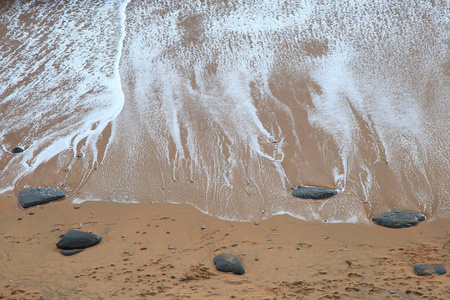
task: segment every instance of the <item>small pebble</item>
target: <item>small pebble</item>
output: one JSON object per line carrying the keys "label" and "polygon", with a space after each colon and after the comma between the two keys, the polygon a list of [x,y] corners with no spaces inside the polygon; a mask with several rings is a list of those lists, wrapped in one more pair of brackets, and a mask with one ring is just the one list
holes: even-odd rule
{"label": "small pebble", "polygon": [[34,212],[30,212],[29,215],[34,215],[35,213]]}
{"label": "small pebble", "polygon": [[201,228],[202,230],[207,228],[205,227],[207,226],[202,226]]}
{"label": "small pebble", "polygon": [[126,238],[126,235],[122,235],[122,238]]}
{"label": "small pebble", "polygon": [[200,261],[199,266],[204,266],[205,264],[201,262]]}
{"label": "small pebble", "polygon": [[16,147],[13,149],[12,149],[11,153],[17,154],[18,153],[22,153],[24,150],[24,148],[19,146],[17,147]]}
{"label": "small pebble", "polygon": [[230,245],[232,246],[230,247],[235,247],[239,244],[235,243]]}
{"label": "small pebble", "polygon": [[259,225],[259,223],[257,222],[253,223],[256,225]]}
{"label": "small pebble", "polygon": [[298,247],[297,246],[296,250],[300,250],[302,248]]}
{"label": "small pebble", "polygon": [[246,256],[246,253],[243,253],[240,255],[245,256]]}
{"label": "small pebble", "polygon": [[173,250],[176,249],[172,246],[169,246],[168,248],[169,250]]}
{"label": "small pebble", "polygon": [[272,241],[272,238],[266,238],[266,241]]}
{"label": "small pebble", "polygon": [[390,294],[396,294],[397,292],[392,290],[391,289]]}
{"label": "small pebble", "polygon": [[22,218],[18,218],[19,221],[23,219]]}

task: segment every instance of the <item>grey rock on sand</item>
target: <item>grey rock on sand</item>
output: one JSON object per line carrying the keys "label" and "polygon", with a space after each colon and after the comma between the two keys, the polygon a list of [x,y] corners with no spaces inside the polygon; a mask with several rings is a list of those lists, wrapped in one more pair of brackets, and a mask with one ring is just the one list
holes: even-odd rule
{"label": "grey rock on sand", "polygon": [[56,245],[58,248],[71,250],[72,249],[81,249],[93,246],[101,242],[101,236],[91,233],[75,230],[69,230],[60,240]]}
{"label": "grey rock on sand", "polygon": [[292,195],[292,196],[296,198],[309,199],[323,199],[331,197],[337,195],[337,191],[333,189],[323,187],[307,186],[298,186],[300,187],[293,188]]}
{"label": "grey rock on sand", "polygon": [[400,210],[392,210],[372,218],[373,221],[379,225],[391,228],[405,228],[417,225],[421,221],[426,219],[425,215],[417,212],[406,211]]}
{"label": "grey rock on sand", "polygon": [[61,190],[57,188],[38,187],[32,188],[19,191],[18,197],[21,204],[23,208],[26,208],[32,206],[50,202],[61,199],[66,197],[66,194]]}
{"label": "grey rock on sand", "polygon": [[446,270],[444,266],[438,265],[432,265],[423,264],[419,265],[415,265],[413,268],[415,273],[420,276],[427,275],[437,274],[438,275],[442,275],[446,273]]}
{"label": "grey rock on sand", "polygon": [[225,272],[231,272],[234,274],[241,275],[245,273],[244,267],[242,262],[239,257],[227,253],[223,253],[218,255],[214,258],[214,263],[216,267],[217,270]]}

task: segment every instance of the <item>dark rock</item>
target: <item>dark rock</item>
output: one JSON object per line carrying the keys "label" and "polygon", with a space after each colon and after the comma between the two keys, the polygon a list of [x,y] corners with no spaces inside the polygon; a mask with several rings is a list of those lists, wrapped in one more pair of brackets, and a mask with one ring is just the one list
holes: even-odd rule
{"label": "dark rock", "polygon": [[61,239],[56,245],[59,249],[81,249],[93,246],[101,242],[101,237],[98,235],[86,232],[75,230],[69,230]]}
{"label": "dark rock", "polygon": [[10,152],[15,154],[24,152],[24,148],[22,147],[18,147],[20,146],[16,147]]}
{"label": "dark rock", "polygon": [[323,199],[331,197],[337,195],[337,191],[333,189],[323,187],[307,186],[300,186],[298,187],[293,189],[292,194],[293,197],[305,199]]}
{"label": "dark rock", "polygon": [[415,265],[413,268],[415,273],[420,276],[427,275],[437,274],[438,275],[442,275],[446,273],[446,270],[444,266],[438,265],[432,265],[423,264],[419,265]]}
{"label": "dark rock", "polygon": [[233,272],[231,273],[240,275],[245,273],[244,267],[239,257],[227,253],[223,253],[218,255],[214,258],[214,264],[216,265],[216,269],[220,271],[227,272]]}
{"label": "dark rock", "polygon": [[57,188],[36,187],[38,188],[33,188],[19,191],[18,197],[21,204],[23,208],[26,208],[32,206],[41,204],[46,203],[60,199],[65,198],[66,194],[61,190]]}
{"label": "dark rock", "polygon": [[446,245],[449,244],[450,244],[450,240],[448,240],[443,246],[442,248],[445,249]]}
{"label": "dark rock", "polygon": [[70,256],[81,252],[85,250],[83,249],[74,249],[72,250],[62,250],[61,253],[62,254],[66,256]]}
{"label": "dark rock", "polygon": [[376,223],[380,225],[391,228],[404,228],[414,226],[418,224],[421,221],[425,220],[427,218],[423,214],[416,212],[407,211],[399,210],[392,210],[371,219]]}

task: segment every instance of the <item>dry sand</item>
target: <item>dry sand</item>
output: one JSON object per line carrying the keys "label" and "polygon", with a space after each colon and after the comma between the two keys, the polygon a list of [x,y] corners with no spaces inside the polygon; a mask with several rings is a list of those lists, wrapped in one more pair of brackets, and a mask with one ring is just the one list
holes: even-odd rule
{"label": "dry sand", "polygon": [[[414,264],[442,264],[449,268],[450,243],[443,247],[450,238],[450,219],[427,220],[415,227],[406,229],[391,229],[365,224],[330,224],[302,221],[286,215],[272,217],[260,223],[223,221],[203,214],[189,205],[155,204],[150,203],[128,204],[90,202],[79,205],[71,204],[70,199],[24,210],[18,208],[14,202],[15,194],[1,197],[0,224],[0,299],[264,299],[446,299],[450,292],[450,274],[418,277],[413,271]],[[91,231],[102,236],[102,243],[76,255],[68,257],[61,255],[55,244],[68,229]],[[236,275],[216,271],[212,257],[222,252],[227,252],[240,256],[246,268],[246,275]]]}

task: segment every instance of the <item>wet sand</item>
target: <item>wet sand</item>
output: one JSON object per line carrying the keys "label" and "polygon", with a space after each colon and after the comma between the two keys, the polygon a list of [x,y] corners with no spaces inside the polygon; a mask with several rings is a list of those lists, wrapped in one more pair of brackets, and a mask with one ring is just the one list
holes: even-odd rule
{"label": "wet sand", "polygon": [[[450,244],[443,247],[450,238],[450,219],[431,219],[409,229],[390,229],[371,224],[330,224],[315,222],[305,222],[286,215],[275,216],[258,223],[225,221],[203,214],[191,206],[153,203],[127,204],[96,202],[88,202],[78,205],[71,203],[70,199],[24,210],[16,207],[14,194],[1,196],[0,225],[0,299],[261,299],[445,299],[450,292],[450,274],[417,277],[413,271],[414,264],[441,264],[449,268]],[[102,236],[102,243],[69,257],[61,255],[55,245],[61,235],[70,229],[91,231]],[[245,265],[246,275],[236,275],[216,271],[212,257],[223,252],[228,252],[239,256]]]}

